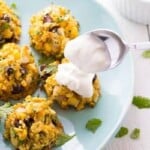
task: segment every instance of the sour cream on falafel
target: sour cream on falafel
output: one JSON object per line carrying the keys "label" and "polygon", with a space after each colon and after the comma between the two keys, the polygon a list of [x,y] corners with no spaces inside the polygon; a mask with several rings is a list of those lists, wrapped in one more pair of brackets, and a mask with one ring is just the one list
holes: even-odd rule
{"label": "sour cream on falafel", "polygon": [[93,94],[93,79],[96,73],[103,69],[102,67],[107,68],[105,67],[110,65],[110,63],[106,61],[105,62],[106,58],[110,57],[108,53],[105,51],[106,47],[105,43],[96,37],[91,35],[92,34],[85,34],[83,35],[78,37],[72,40],[67,43],[64,52],[64,54],[67,59],[69,59],[70,63],[66,64],[62,64],[58,66],[58,71],[56,74],[56,78],[57,82],[68,87],[71,90],[84,97],[91,97]]}
{"label": "sour cream on falafel", "polygon": [[86,73],[79,69],[74,65],[71,63],[63,63],[65,64],[60,64],[58,67],[58,72],[56,74],[56,79],[59,84],[67,86],[70,90],[74,91],[80,95],[84,97],[91,97],[93,94],[93,79],[95,75],[96,74],[90,73]]}

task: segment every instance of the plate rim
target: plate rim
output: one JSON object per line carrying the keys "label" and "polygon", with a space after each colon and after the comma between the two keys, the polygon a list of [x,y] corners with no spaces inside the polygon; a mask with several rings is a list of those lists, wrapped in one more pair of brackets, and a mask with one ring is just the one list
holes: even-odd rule
{"label": "plate rim", "polygon": [[[127,101],[128,102],[125,109],[122,111],[120,116],[114,127],[111,131],[110,133],[98,147],[96,150],[100,150],[105,147],[108,143],[109,142],[114,138],[114,136],[117,132],[118,129],[119,131],[119,127],[120,127],[123,120],[127,114],[128,111],[132,103],[132,101],[134,94],[134,84],[135,80],[134,71],[134,63],[133,56],[131,51],[128,52],[128,56],[129,58],[131,63],[130,65],[131,73],[130,71],[131,79],[131,84],[132,88],[131,86],[132,92],[131,90],[131,95],[129,95],[129,97]],[[108,15],[112,18],[115,24],[118,31],[118,33],[122,35],[122,32],[119,26],[118,25],[116,18],[115,19],[114,15],[112,15],[110,11],[107,7],[103,6],[101,2],[99,1],[101,0],[92,0],[96,2],[97,2],[98,6],[99,4],[101,8],[105,10]]]}
{"label": "plate rim", "polygon": [[[124,110],[122,111],[120,116],[114,127],[114,129],[113,127],[110,133],[105,139],[98,147],[96,150],[100,150],[106,146],[110,140],[114,138],[114,136],[117,132],[119,130],[119,126],[120,127],[122,122],[125,118],[125,116],[126,116],[129,109],[132,103],[132,101],[134,94],[134,80],[135,82],[134,78],[135,80],[134,73],[134,64],[132,52],[128,52],[128,56],[130,60],[131,64],[130,65],[131,71],[130,75],[131,73],[131,80],[132,78],[131,83],[132,89],[131,94],[130,94],[128,99],[127,102],[128,102],[125,108],[126,109],[122,109]],[[119,27],[118,28],[120,31]],[[117,26],[117,23],[116,24]]]}

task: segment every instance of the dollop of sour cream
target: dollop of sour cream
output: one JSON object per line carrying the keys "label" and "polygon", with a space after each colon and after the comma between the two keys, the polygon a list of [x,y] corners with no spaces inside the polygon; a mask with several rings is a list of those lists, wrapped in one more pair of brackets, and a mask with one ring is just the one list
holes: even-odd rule
{"label": "dollop of sour cream", "polygon": [[109,59],[110,55],[106,50],[107,46],[106,45],[102,40],[97,37],[90,34],[85,34],[83,35],[78,37],[68,42],[66,45],[64,52],[65,57],[69,59],[71,63],[64,64],[60,64],[58,67],[58,71],[56,74],[56,78],[57,82],[68,87],[70,90],[74,91],[80,95],[84,97],[91,97],[93,94],[93,81],[92,83],[95,73],[102,71],[102,70],[110,65],[110,62],[106,61],[107,60],[111,60]]}
{"label": "dollop of sour cream", "polygon": [[85,34],[78,37],[68,42],[66,45],[64,52],[65,57],[69,59],[72,63],[82,70],[89,73],[95,73],[103,70],[109,66],[110,64],[110,62],[105,60],[110,60],[110,55],[107,50],[106,52],[107,47],[105,43],[99,38],[89,33],[90,34]]}
{"label": "dollop of sour cream", "polygon": [[56,74],[56,80],[59,84],[67,86],[70,90],[74,91],[80,95],[84,97],[91,97],[93,94],[93,87],[92,82],[95,74],[91,73],[86,73],[79,69],[74,65],[71,63],[64,63],[66,64],[61,64],[58,66],[58,70]]}

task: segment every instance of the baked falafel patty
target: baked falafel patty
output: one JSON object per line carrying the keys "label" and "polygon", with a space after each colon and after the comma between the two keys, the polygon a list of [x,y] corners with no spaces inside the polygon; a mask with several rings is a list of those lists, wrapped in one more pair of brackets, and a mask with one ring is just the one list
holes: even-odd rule
{"label": "baked falafel patty", "polygon": [[20,38],[21,32],[21,25],[20,21],[18,17],[12,9],[8,6],[7,5],[3,0],[0,0],[0,46],[4,44],[4,43],[13,42],[18,42]]}
{"label": "baked falafel patty", "polygon": [[14,99],[14,100],[22,98],[28,95],[33,93],[37,87],[38,79],[39,75],[38,74],[38,70],[34,61],[34,59],[28,47],[26,46],[22,46],[22,47],[16,44],[12,43],[8,43],[8,44],[3,45],[1,49],[0,50],[0,100],[5,100]]}
{"label": "baked falafel patty", "polygon": [[86,105],[91,106],[89,107],[94,107],[99,99],[100,95],[101,95],[100,90],[100,85],[99,80],[97,76],[94,77],[93,82],[93,93],[92,97],[86,98],[81,96],[73,91],[72,91],[65,86],[61,85],[57,82],[55,78],[56,74],[54,74],[50,76],[46,79],[44,86],[44,88],[49,98],[52,102],[57,102],[60,106],[61,108],[66,109],[70,107],[70,106],[75,108],[76,110],[80,110],[84,109]]}
{"label": "baked falafel patty", "polygon": [[33,16],[32,15],[29,31],[29,33],[31,41],[31,45],[38,51],[46,55],[47,56],[53,56],[57,58],[59,58],[63,57],[63,53],[65,45],[67,41],[74,38],[78,36],[79,32],[79,25],[77,21],[72,15],[70,11],[64,7],[56,5],[50,5],[49,7],[40,12]]}
{"label": "baked falafel patty", "polygon": [[50,102],[44,98],[39,98],[35,97],[27,96],[24,102],[23,103],[19,103],[14,105],[11,112],[7,117],[5,121],[5,130],[4,135],[5,139],[9,140],[16,149],[23,150],[43,150],[47,148],[45,147],[49,147],[46,149],[51,149],[56,143],[56,141],[59,135],[63,134],[63,127],[58,118],[55,111],[54,110],[50,108]]}

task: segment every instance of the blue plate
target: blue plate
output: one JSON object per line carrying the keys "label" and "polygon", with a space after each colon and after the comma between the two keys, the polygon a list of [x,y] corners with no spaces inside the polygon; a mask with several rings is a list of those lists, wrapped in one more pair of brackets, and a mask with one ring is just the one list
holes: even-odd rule
{"label": "blue plate", "polygon": [[[82,111],[77,112],[73,110],[69,110],[65,111],[58,108],[56,109],[64,125],[66,132],[70,134],[77,134],[74,138],[59,149],[66,150],[96,150],[100,149],[108,142],[111,137],[113,137],[120,123],[125,115],[130,104],[132,99],[133,93],[133,66],[132,59],[129,52],[120,66],[114,69],[100,74],[101,83],[102,91],[102,97],[94,109],[88,108]],[[89,30],[97,28],[107,28],[118,32],[118,28],[112,17],[108,14],[106,10],[102,7],[94,0],[41,0],[6,0],[9,4],[16,3],[19,14],[21,18],[22,24],[22,35],[20,44],[29,44],[29,40],[28,31],[30,17],[35,13],[44,8],[48,6],[51,2],[62,5],[70,9],[72,13],[79,21],[81,28],[81,34]],[[92,118],[100,118],[103,122],[101,127],[97,130],[95,134],[88,131],[85,127],[86,122]],[[1,135],[0,142],[0,150],[8,150],[12,149],[8,143],[4,142]]]}

